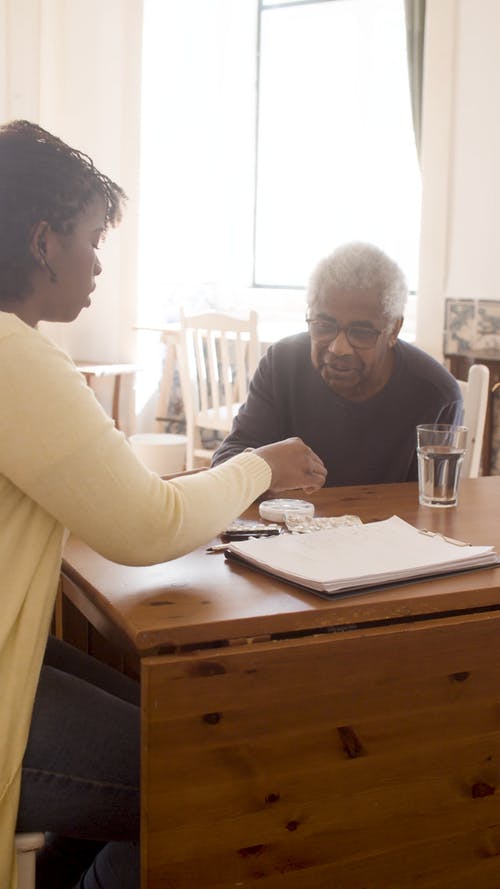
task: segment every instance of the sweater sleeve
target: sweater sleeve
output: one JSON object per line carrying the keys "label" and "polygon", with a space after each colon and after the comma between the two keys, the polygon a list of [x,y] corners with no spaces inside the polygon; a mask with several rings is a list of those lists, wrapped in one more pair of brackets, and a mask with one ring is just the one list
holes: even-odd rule
{"label": "sweater sleeve", "polygon": [[35,331],[3,337],[0,341],[0,401],[2,408],[0,431],[0,472],[25,494],[71,531],[107,558],[126,564],[151,564],[177,557],[209,540],[219,532],[269,486],[271,473],[266,462],[253,453],[242,454],[224,466],[199,474],[165,482],[145,467],[134,454],[123,434],[116,429],[69,358]]}
{"label": "sweater sleeve", "polygon": [[272,364],[273,348],[272,346],[261,360],[251,381],[247,400],[240,410],[233,423],[232,429],[218,448],[215,453],[212,460],[212,466],[216,466],[248,448],[256,448],[279,440],[283,437],[280,433],[278,418],[280,413],[275,403],[273,380],[273,368]]}
{"label": "sweater sleeve", "polygon": [[458,390],[456,400],[450,402],[443,406],[435,422],[454,425],[461,425],[463,422],[463,403],[461,394]]}

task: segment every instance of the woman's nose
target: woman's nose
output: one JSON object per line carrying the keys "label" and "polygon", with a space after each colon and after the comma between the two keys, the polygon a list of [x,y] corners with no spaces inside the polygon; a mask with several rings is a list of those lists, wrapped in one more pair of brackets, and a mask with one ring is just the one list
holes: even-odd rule
{"label": "woman's nose", "polygon": [[102,270],[102,266],[100,261],[97,256],[96,258],[95,256],[94,271],[94,276],[97,276],[101,274]]}

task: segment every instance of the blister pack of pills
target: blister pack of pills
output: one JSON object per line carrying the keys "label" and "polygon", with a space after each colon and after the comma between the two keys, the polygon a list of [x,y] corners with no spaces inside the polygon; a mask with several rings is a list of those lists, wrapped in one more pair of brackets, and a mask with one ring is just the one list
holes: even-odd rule
{"label": "blister pack of pills", "polygon": [[245,540],[251,537],[271,536],[280,534],[283,529],[277,524],[273,524],[243,519],[235,519],[231,524],[220,536],[223,542],[227,542],[233,540]]}
{"label": "blister pack of pills", "polygon": [[326,517],[296,516],[288,513],[285,517],[285,523],[288,530],[292,533],[298,533],[302,534],[325,529],[326,528],[333,528],[356,525],[361,525],[362,522],[359,516],[349,515]]}

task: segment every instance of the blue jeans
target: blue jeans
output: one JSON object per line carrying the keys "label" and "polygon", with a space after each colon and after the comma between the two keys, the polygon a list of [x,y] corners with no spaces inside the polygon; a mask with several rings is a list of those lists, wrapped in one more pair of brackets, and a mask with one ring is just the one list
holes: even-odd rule
{"label": "blue jeans", "polygon": [[139,789],[140,735],[139,684],[61,641],[51,637],[48,643],[35,701],[28,743],[23,763],[22,781],[17,830],[46,832],[46,847],[37,860],[37,889],[139,889],[140,879],[139,847],[140,793]]}

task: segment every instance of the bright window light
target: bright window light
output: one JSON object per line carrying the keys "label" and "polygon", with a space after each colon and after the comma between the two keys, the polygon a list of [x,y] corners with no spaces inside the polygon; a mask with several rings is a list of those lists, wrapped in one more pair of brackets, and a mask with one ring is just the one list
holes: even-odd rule
{"label": "bright window light", "polygon": [[261,10],[255,263],[255,284],[263,286],[303,286],[316,261],[339,244],[352,239],[373,241],[401,264],[412,288],[416,287],[420,220],[420,179],[412,125],[407,69],[404,0],[335,0],[315,2],[278,3],[267,0]]}
{"label": "bright window light", "polygon": [[376,243],[402,264],[412,289],[416,288],[420,221],[420,181],[410,110],[403,0],[194,0],[144,0],[144,19],[138,321],[142,325],[175,321],[180,303],[192,311],[214,308],[257,308],[261,320],[274,324],[277,335],[288,333],[304,322],[304,285],[318,259],[346,240],[361,239]]}

